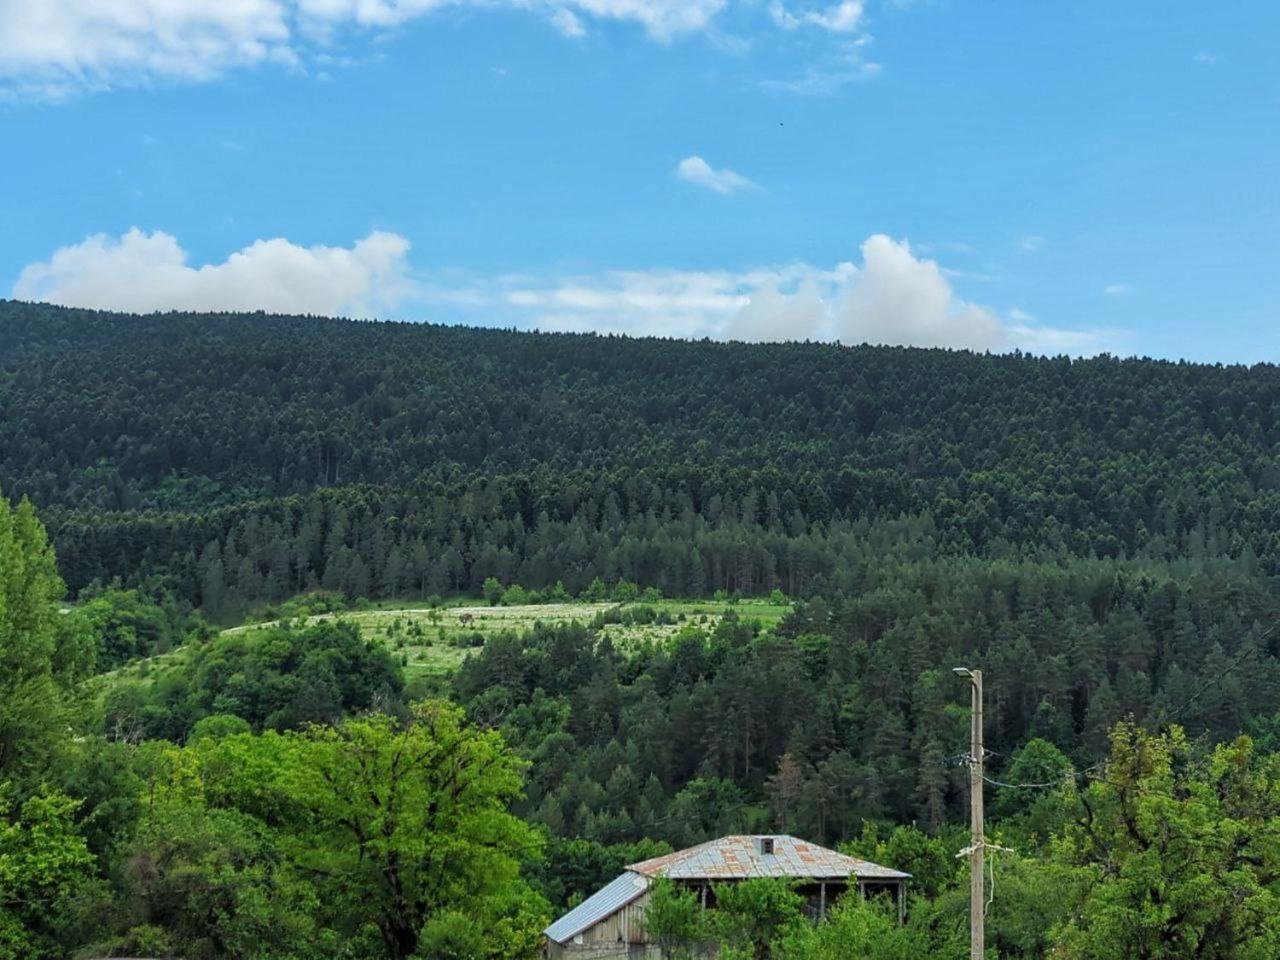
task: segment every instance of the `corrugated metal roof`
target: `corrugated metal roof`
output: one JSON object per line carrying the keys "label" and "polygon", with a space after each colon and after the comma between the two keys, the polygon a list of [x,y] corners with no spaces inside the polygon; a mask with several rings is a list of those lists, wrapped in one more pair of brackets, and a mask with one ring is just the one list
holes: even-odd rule
{"label": "corrugated metal roof", "polygon": [[646,877],[628,870],[590,897],[561,917],[544,930],[544,934],[553,941],[563,944],[573,937],[611,915],[643,894],[649,886],[649,881]]}
{"label": "corrugated metal roof", "polygon": [[[709,879],[741,879],[759,877],[857,878],[871,880],[909,879],[909,874],[845,855],[786,835],[736,835],[725,837],[674,853],[630,865],[628,869],[650,877],[662,876],[684,880]],[[773,854],[762,853],[763,839],[773,839]]]}

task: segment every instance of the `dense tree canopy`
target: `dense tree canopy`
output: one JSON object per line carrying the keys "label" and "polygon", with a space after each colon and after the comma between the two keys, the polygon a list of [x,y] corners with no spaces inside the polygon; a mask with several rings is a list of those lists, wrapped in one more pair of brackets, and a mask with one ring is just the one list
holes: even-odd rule
{"label": "dense tree canopy", "polygon": [[478,589],[487,576],[540,588],[561,578],[575,593],[596,576],[628,579],[679,595],[728,590],[800,593],[832,585],[847,564],[852,541],[872,536],[952,554],[1230,559],[1248,569],[1279,571],[1280,375],[1273,366],[1228,367],[1103,358],[1080,361],[895,348],[700,343],[250,315],[118,315],[0,302],[0,485],[46,508],[68,584],[169,575],[174,592],[214,609],[324,586],[359,595],[391,596]]}
{"label": "dense tree canopy", "polygon": [[[1262,585],[1250,579],[1137,575],[1115,562],[1076,562],[1065,567],[971,561],[898,566],[857,595],[802,603],[771,633],[729,617],[712,630],[687,623],[666,643],[624,652],[581,625],[542,626],[523,636],[494,636],[460,670],[453,689],[477,719],[499,717],[508,739],[535,762],[528,789],[530,813],[556,832],[611,844],[655,837],[679,846],[760,824],[759,806],[767,806],[771,826],[831,842],[854,835],[865,817],[938,826],[963,818],[965,771],[951,760],[967,739],[966,692],[949,671],[956,664],[979,663],[987,667],[987,741],[1005,781],[1052,782],[1073,758],[1078,770],[1107,755],[1109,729],[1127,715],[1156,726],[1176,720],[1217,740],[1233,736],[1250,716],[1271,715],[1280,699],[1280,634],[1271,630],[1277,602]],[[1012,816],[1032,806],[1036,791],[1014,791],[996,798],[995,813]]]}
{"label": "dense tree canopy", "polygon": [[349,624],[321,623],[306,627],[275,625],[220,635],[206,642],[193,644],[157,669],[136,679],[118,678],[105,693],[105,727],[130,736],[183,740],[202,722],[224,714],[242,719],[254,730],[298,728],[306,724],[336,721],[348,713],[399,705],[404,684],[401,668],[380,644],[366,642]]}

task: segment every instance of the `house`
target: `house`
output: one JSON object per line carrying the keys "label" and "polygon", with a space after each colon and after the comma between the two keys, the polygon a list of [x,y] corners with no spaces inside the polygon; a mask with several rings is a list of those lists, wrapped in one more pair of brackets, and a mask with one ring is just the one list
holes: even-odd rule
{"label": "house", "polygon": [[547,957],[580,960],[628,955],[643,958],[652,948],[643,924],[652,881],[662,876],[696,893],[704,908],[715,908],[715,885],[762,877],[793,879],[813,919],[821,919],[834,901],[853,888],[863,897],[888,892],[903,914],[909,874],[852,857],[785,835],[733,835],[628,866],[625,872],[545,929]]}

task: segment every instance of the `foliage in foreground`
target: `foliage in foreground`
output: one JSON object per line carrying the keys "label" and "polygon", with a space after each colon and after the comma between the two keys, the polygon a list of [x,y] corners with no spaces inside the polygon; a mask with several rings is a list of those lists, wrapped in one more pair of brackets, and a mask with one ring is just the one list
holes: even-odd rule
{"label": "foliage in foreground", "polygon": [[[776,636],[762,636],[727,617],[711,638],[692,631],[630,660],[580,627],[539,632],[531,649],[515,641],[489,646],[459,678],[459,693],[512,736],[467,720],[464,707],[439,701],[419,704],[401,715],[374,711],[291,727],[257,714],[211,713],[191,725],[183,745],[163,740],[109,741],[91,730],[82,682],[97,651],[94,618],[57,612],[61,589],[44,533],[30,506],[12,509],[0,498],[0,960],[66,960],[73,952],[193,957],[193,960],[526,960],[539,951],[539,931],[551,911],[538,874],[544,833],[517,814],[529,774],[541,820],[575,792],[605,814],[636,791],[622,767],[687,761],[702,731],[691,719],[710,708],[712,692],[745,698],[728,702],[787,717],[791,687],[745,686],[759,673],[813,685],[840,701],[839,679],[866,685],[878,674],[850,667],[893,648],[883,633],[868,640],[879,602],[849,601],[840,621],[818,602],[807,604]],[[1152,733],[1128,721],[1112,727],[1106,764],[1076,773],[1067,754],[1044,737],[1013,747],[1007,775],[1041,778],[1043,786],[997,789],[992,838],[1016,852],[992,857],[996,884],[988,943],[1005,960],[1271,960],[1280,951],[1280,761],[1245,737],[1211,747],[1212,736],[1191,740],[1177,724]],[[961,960],[967,914],[964,868],[953,857],[961,841],[947,828],[863,826],[851,849],[915,873],[919,879],[905,928],[880,912],[880,905],[846,902],[826,927],[803,923],[800,900],[786,885],[764,881],[717,887],[718,910],[704,916],[672,893],[653,921],[669,954],[717,943],[727,959],[832,960],[849,944],[869,958]],[[793,760],[772,773],[758,762],[759,742],[739,746],[743,731],[769,735],[749,711],[730,718],[729,734],[697,761],[667,809],[690,834],[717,832],[735,818],[823,813],[823,794],[813,792],[802,763],[806,750],[826,749],[849,718],[831,713],[831,726],[796,726],[767,747]],[[260,663],[282,664],[267,687],[316,674],[308,664],[328,664],[335,683],[359,637],[327,635],[336,648],[267,631],[263,650],[211,644],[205,688],[213,710],[247,682],[243,675]],[[550,844],[566,869],[553,893],[566,898],[588,886],[588,874],[645,857],[653,846],[597,839]],[[1179,629],[1178,596],[1154,585],[1143,586],[1142,616],[1169,656],[1188,635]],[[1208,729],[1227,729],[1238,706],[1203,687],[1197,695]],[[1039,707],[1031,722],[1076,737],[1073,754],[1104,728],[1097,717],[1080,731]],[[1050,627],[1044,606],[1015,604],[1016,636]],[[940,724],[964,720],[921,672],[920,703],[934,703]],[[1222,630],[1231,620],[1231,605],[1200,583],[1201,615],[1217,609]],[[901,633],[909,642],[904,665],[932,648],[930,627]],[[654,773],[639,794],[654,811],[665,786]],[[1265,692],[1268,672],[1255,667],[1237,689]],[[634,829],[637,820],[595,818],[602,834]],[[620,756],[603,783],[578,774]],[[754,789],[774,800],[772,811],[744,809]],[[1275,722],[1254,721],[1264,748],[1273,747]],[[662,718],[663,695],[682,712]],[[1078,643],[1091,631],[1077,619]]]}
{"label": "foliage in foreground", "polygon": [[506,810],[520,792],[522,768],[496,734],[463,726],[458,708],[436,702],[416,706],[405,724],[381,714],[293,732],[205,737],[185,747],[162,745],[147,752],[149,800],[123,863],[131,907],[126,941],[144,931],[165,930],[173,949],[185,954],[249,958],[266,945],[280,957],[308,957],[335,950],[341,956],[404,959],[416,954],[421,936],[446,940],[452,914],[465,913],[481,933],[485,956],[518,957],[534,953],[547,906],[521,878],[521,866],[540,857],[540,837]]}
{"label": "foliage in foreground", "polygon": [[[210,707],[226,709],[231,690],[242,691],[237,705],[274,703],[270,696],[247,698],[255,666],[274,666],[256,680],[285,704],[296,703],[308,677],[326,678],[336,688],[323,723],[255,734],[244,717],[209,715],[192,727],[185,746],[162,740],[110,742],[97,735],[70,736],[87,715],[82,663],[95,652],[93,626],[104,627],[103,608],[60,615],[56,603],[62,589],[43,530],[28,503],[13,511],[0,495],[0,770],[0,960],[61,960],[80,947],[105,955],[183,956],[197,960],[404,960],[419,956],[511,960],[534,955],[549,908],[522,873],[542,858],[542,836],[509,811],[522,792],[525,765],[496,733],[465,724],[461,708],[441,701],[418,704],[400,718],[381,713],[343,717],[344,712],[372,705],[374,689],[364,659],[386,664],[348,628],[268,632],[259,646],[216,641],[200,651],[198,679],[212,673],[230,677]],[[267,726],[278,714],[261,705],[254,725]]]}
{"label": "foliage in foreground", "polygon": [[1178,727],[1158,738],[1124,723],[1113,734],[1111,758],[1104,775],[1068,799],[1073,818],[1054,845],[1058,858],[1085,870],[1090,885],[1076,913],[1061,930],[1059,956],[1073,960],[1171,960],[1186,957],[1258,960],[1280,956],[1280,757],[1257,758],[1250,739],[1242,737],[1207,754],[1196,750]]}

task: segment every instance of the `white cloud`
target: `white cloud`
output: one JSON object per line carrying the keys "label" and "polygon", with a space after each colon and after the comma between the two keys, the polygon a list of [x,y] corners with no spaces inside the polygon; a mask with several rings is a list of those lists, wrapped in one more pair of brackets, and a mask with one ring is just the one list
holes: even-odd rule
{"label": "white cloud", "polygon": [[173,309],[367,315],[415,303],[473,322],[557,330],[754,341],[810,340],[1069,354],[1121,352],[1129,337],[1124,330],[1051,328],[1016,306],[1003,319],[990,308],[959,297],[937,262],[916,255],[907,243],[877,233],[861,244],[861,263],[841,262],[828,269],[800,263],[746,270],[623,270],[571,277],[523,275],[484,278],[455,271],[437,271],[423,279],[412,278],[406,259],[410,243],[394,233],[373,232],[349,247],[301,246],[284,239],[259,240],[218,263],[194,266],[174,236],[131,230],[117,239],[97,234],[24,268],[14,288],[14,298],[138,312]]}
{"label": "white cloud", "polygon": [[[569,9],[600,20],[630,21],[642,25],[649,35],[663,42],[683,34],[705,30],[728,5],[728,0],[551,0],[553,7]],[[528,5],[528,0],[516,0],[521,6]]]}
{"label": "white cloud", "polygon": [[807,26],[812,26],[836,33],[851,33],[859,31],[863,25],[865,5],[861,0],[845,0],[832,4],[822,5],[815,9],[792,10],[780,0],[775,0],[770,9],[771,16],[776,24],[784,29],[792,30]]}
{"label": "white cloud", "polygon": [[860,276],[835,307],[837,338],[848,343],[862,341],[891,344],[1000,349],[1007,346],[1007,331],[990,310],[958,299],[935,261],[915,258],[906,242],[899,243],[884,235],[874,235],[862,244],[864,263]]}
{"label": "white cloud", "polygon": [[1025,235],[1018,240],[1019,249],[1026,253],[1038,253],[1045,247],[1045,237],[1037,235]]}
{"label": "white cloud", "polygon": [[1104,291],[1108,296],[1122,296],[1128,294],[1131,288],[1127,283],[1112,283],[1105,286]]}
{"label": "white cloud", "polygon": [[294,65],[321,60],[343,30],[384,31],[444,10],[504,8],[526,10],[545,17],[561,32],[575,36],[586,32],[586,20],[629,22],[640,26],[652,37],[664,43],[684,34],[707,29],[729,0],[0,0],[0,93],[55,96],[160,78],[193,81],[209,80],[230,70],[271,62]]}
{"label": "white cloud", "polygon": [[572,10],[565,8],[560,8],[552,14],[551,22],[560,32],[569,37],[578,38],[586,35],[586,29],[581,20]]}
{"label": "white cloud", "polygon": [[835,63],[822,65],[809,64],[799,76],[782,79],[766,79],[759,84],[765,91],[804,95],[829,95],[851,84],[872,79],[880,74],[883,68],[880,63],[864,60],[855,52],[839,57]]}
{"label": "white cloud", "polygon": [[411,291],[405,259],[410,243],[397,234],[375,231],[348,247],[300,246],[283,239],[260,240],[232,254],[222,263],[192,266],[176,238],[161,231],[147,233],[134,228],[117,239],[99,234],[58,250],[47,261],[31,264],[22,270],[13,291],[14,298],[93,308],[146,312],[161,310],[224,310],[361,315],[392,306]]}
{"label": "white cloud", "polygon": [[5,0],[0,5],[0,78],[12,88],[56,94],[84,87],[105,86],[114,80],[129,81],[153,75],[204,80],[232,67],[256,64],[270,60],[292,62],[288,12],[281,0]]}
{"label": "white cloud", "polygon": [[1011,325],[1008,330],[1010,344],[1027,353],[1056,356],[1060,355],[1087,356],[1108,353],[1119,355],[1133,355],[1131,331],[1109,328],[1067,329],[1037,326]]}
{"label": "white cloud", "polygon": [[714,17],[724,9],[729,0],[279,0],[295,3],[303,23],[311,27],[351,23],[363,27],[379,28],[394,27],[439,10],[452,7],[505,7],[540,12],[550,17],[556,28],[576,37],[585,31],[582,17],[603,21],[613,20],[638,24],[656,39],[668,40],[681,34],[705,29]]}
{"label": "white cloud", "polygon": [[1004,321],[988,308],[959,298],[936,261],[916,257],[907,243],[876,234],[861,244],[862,264],[845,262],[825,270],[803,263],[745,271],[618,271],[561,280],[511,279],[490,295],[485,308],[505,310],[505,320],[549,330],[606,332],[677,337],[771,341],[811,339],[842,342],[945,347],[1000,351],[1021,349],[1033,352],[1085,354],[1117,349],[1125,337],[1120,331],[1059,329],[1043,325],[1027,312],[1015,308]]}
{"label": "white cloud", "polygon": [[812,54],[799,73],[788,77],[772,77],[760,81],[759,86],[766,91],[802,95],[825,95],[833,93],[851,84],[871,80],[883,72],[883,65],[868,56],[875,39],[864,29],[861,4],[841,4],[797,15],[776,2],[772,9],[773,20],[785,31],[794,32],[805,26],[818,26],[824,30],[823,40],[815,46],[812,39],[797,41],[799,47]]}
{"label": "white cloud", "polygon": [[743,190],[752,189],[756,186],[750,179],[728,168],[716,169],[712,167],[701,157],[696,155],[685,158],[676,166],[676,176],[683,181],[700,186],[721,194],[729,194]]}

